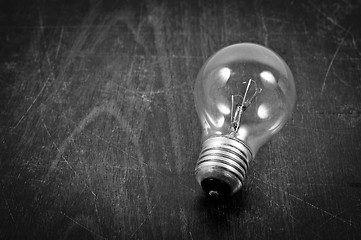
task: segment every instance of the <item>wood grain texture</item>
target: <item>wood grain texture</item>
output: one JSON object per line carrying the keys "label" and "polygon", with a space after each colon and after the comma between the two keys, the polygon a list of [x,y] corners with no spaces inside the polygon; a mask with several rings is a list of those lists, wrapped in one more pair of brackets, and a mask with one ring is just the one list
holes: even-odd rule
{"label": "wood grain texture", "polygon": [[[360,29],[361,5],[358,1],[189,1],[100,1],[95,0],[69,1],[1,1],[0,19],[0,239],[361,239],[361,33]],[[198,70],[209,56],[220,48],[239,42],[256,42],[271,48],[283,57],[294,73],[298,99],[294,114],[283,130],[260,150],[250,168],[245,186],[239,194],[224,202],[214,202],[205,197],[195,180],[193,171],[200,149],[201,130],[193,103],[193,87]]]}

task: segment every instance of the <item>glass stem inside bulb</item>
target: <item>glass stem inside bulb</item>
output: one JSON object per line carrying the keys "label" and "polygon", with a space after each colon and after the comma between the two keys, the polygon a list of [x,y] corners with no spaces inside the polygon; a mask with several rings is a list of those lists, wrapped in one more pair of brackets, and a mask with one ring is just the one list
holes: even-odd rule
{"label": "glass stem inside bulb", "polygon": [[[242,113],[245,111],[255,98],[262,90],[261,88],[258,88],[256,83],[252,79],[248,79],[247,86],[244,94],[243,97],[239,95],[232,95],[232,112],[231,117],[233,130],[234,132],[238,132],[240,126]],[[251,97],[248,100],[246,96],[250,95],[250,87],[252,82],[255,86],[255,90]],[[237,103],[235,106],[234,115],[233,112],[235,100],[236,102],[235,97],[239,97],[243,98],[241,103]]]}

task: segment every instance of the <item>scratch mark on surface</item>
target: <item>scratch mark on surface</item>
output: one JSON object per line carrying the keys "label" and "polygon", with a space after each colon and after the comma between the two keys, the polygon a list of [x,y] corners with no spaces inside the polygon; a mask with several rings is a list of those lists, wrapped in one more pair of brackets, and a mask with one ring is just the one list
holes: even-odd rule
{"label": "scratch mark on surface", "polygon": [[[106,143],[110,145],[123,153],[128,155],[131,158],[135,160],[136,160],[136,157],[130,154],[123,149],[121,148],[117,145],[112,142],[109,141],[104,138],[105,137],[100,136],[92,131],[85,128],[84,130],[93,136]],[[65,119],[69,121],[75,125],[77,125],[76,122],[69,118],[63,114],[62,115]],[[117,167],[115,166],[114,166],[112,167]]]}
{"label": "scratch mark on surface", "polygon": [[55,80],[55,76],[52,68],[53,68],[51,63],[47,49],[46,43],[45,41],[44,28],[45,30],[42,15],[41,10],[40,12],[39,3],[38,5],[38,11],[39,21],[39,25],[41,32],[41,36],[43,39],[43,45],[45,53],[46,58],[52,79],[53,80]]}
{"label": "scratch mark on surface", "polygon": [[[55,81],[55,75],[53,69],[53,67],[50,60],[49,55],[46,49],[46,46],[45,41],[44,39],[43,45],[44,45],[46,61],[50,70],[50,77],[47,77],[42,87],[34,99],[26,110],[22,115],[15,125],[12,128],[13,130],[17,128],[21,122],[22,122],[29,112],[33,107],[43,93],[50,80]],[[42,14],[39,8],[39,3],[38,5],[38,12],[39,22],[39,26],[41,33],[42,38],[44,38],[44,26],[42,16]]]}
{"label": "scratch mark on surface", "polygon": [[106,239],[106,238],[93,231],[84,225],[80,223],[80,222],[64,213],[63,211],[60,211],[60,213],[72,222],[82,228],[89,232],[95,236],[100,237],[102,239]]}
{"label": "scratch mark on surface", "polygon": [[[58,163],[61,158],[63,159],[63,155],[66,149],[70,143],[74,140],[75,136],[82,132],[86,126],[102,113],[109,113],[114,114],[112,107],[113,109],[115,104],[112,102],[110,102],[94,108],[93,109],[85,118],[83,118],[77,126],[61,145],[58,149],[58,152],[56,156],[55,160],[53,160],[47,174],[46,178],[48,179],[50,175],[55,169],[58,164]],[[128,134],[132,135],[128,122],[120,116],[116,115],[117,120],[118,120],[122,127]]]}
{"label": "scratch mark on surface", "polygon": [[[47,174],[46,178],[48,179],[53,171],[55,170],[60,160],[60,159],[64,159],[63,155],[69,144],[75,139],[76,135],[80,134],[84,130],[87,125],[93,121],[101,114],[109,114],[115,117],[120,124],[122,128],[130,138],[135,147],[139,151],[136,151],[138,163],[140,166],[143,178],[143,185],[147,210],[149,218],[152,211],[151,210],[151,202],[149,194],[149,188],[148,183],[146,177],[147,176],[145,168],[146,163],[145,162],[143,155],[140,150],[140,145],[138,139],[139,135],[134,133],[132,129],[127,120],[122,117],[120,109],[118,109],[113,101],[109,101],[111,102],[106,102],[100,106],[94,108],[87,116],[83,118],[73,131],[66,139],[61,145],[58,149],[56,157],[52,162]],[[96,196],[89,186],[86,184],[90,191],[92,191],[92,194]],[[141,124],[144,124],[145,116],[144,118]]]}
{"label": "scratch mark on surface", "polygon": [[354,36],[352,36],[352,42],[354,47],[358,54],[359,55],[361,56],[361,53],[359,49]]}
{"label": "scratch mark on surface", "polygon": [[[18,175],[19,176],[4,175],[0,175],[0,177],[4,178],[15,179],[22,179],[30,181],[38,182],[43,183],[45,183],[44,180],[31,178],[25,177]],[[38,165],[37,167],[39,167]]]}
{"label": "scratch mark on surface", "polygon": [[[148,221],[150,221],[150,219],[148,218],[144,220],[138,225],[138,226],[130,235],[128,239],[129,239],[129,240],[134,238],[136,233],[140,230],[143,225]],[[157,205],[158,205],[159,201],[158,200],[156,204],[154,204],[154,206],[150,209],[149,210],[148,215],[152,215],[151,214]]]}
{"label": "scratch mark on surface", "polygon": [[93,196],[94,200],[94,208],[98,222],[99,224],[101,221],[99,215],[97,204],[97,201],[98,197],[95,193],[92,187],[90,186],[92,185],[91,176],[89,169],[89,165],[86,161],[85,166],[86,167],[85,169],[87,176],[87,182],[86,186]]}
{"label": "scratch mark on surface", "polygon": [[146,219],[142,221],[139,225],[133,232],[130,236],[129,239],[130,240],[131,238],[132,240],[135,235],[139,230],[145,223],[146,221],[147,223],[148,219]]}
{"label": "scratch mark on surface", "polygon": [[57,58],[59,53],[62,39],[63,38],[64,26],[62,26],[60,34],[59,40],[56,51],[55,58]]}
{"label": "scratch mark on surface", "polygon": [[142,95],[151,96],[156,95],[163,94],[170,91],[177,90],[185,91],[185,87],[190,84],[188,83],[184,83],[176,86],[172,86],[168,88],[164,88],[152,91],[147,90],[143,91],[139,90],[133,90],[125,87],[115,82],[110,82],[110,83],[115,85],[113,86],[121,89],[125,92],[123,93]]}
{"label": "scratch mark on surface", "polygon": [[180,203],[179,205],[179,214],[181,226],[180,227],[183,240],[187,238],[187,234],[188,220],[183,207]]}
{"label": "scratch mark on surface", "polygon": [[[286,207],[286,206],[280,204],[272,199],[270,195],[267,194],[263,191],[262,190],[259,186],[256,186],[257,189],[259,189],[261,193],[269,199],[269,201],[273,203],[283,210],[295,221],[299,222],[300,221],[291,215]],[[255,176],[255,180],[256,179],[260,181],[262,180],[258,179]],[[270,185],[268,184],[267,184],[268,186]]]}
{"label": "scratch mark on surface", "polygon": [[[163,5],[153,7],[149,6],[150,9],[152,9],[151,17],[151,21],[153,28],[155,40],[155,45],[159,58],[159,64],[161,71],[161,78],[164,85],[166,89],[172,88],[172,75],[170,70],[172,67],[172,65],[168,58],[168,54],[166,48],[164,24],[165,20],[164,17],[166,13],[162,6]],[[168,119],[169,130],[171,141],[175,156],[176,169],[178,173],[181,171],[182,165],[182,152],[181,148],[182,144],[180,138],[178,119],[177,115],[176,100],[174,99],[174,95],[167,91],[165,93]]]}
{"label": "scratch mark on surface", "polygon": [[47,134],[50,138],[51,139],[52,139],[53,146],[54,145],[57,149],[57,144],[54,142],[50,133],[44,121],[43,122],[44,129],[45,129]]}
{"label": "scratch mark on surface", "polygon": [[311,1],[309,2],[312,7],[324,17],[333,24],[343,30],[348,32],[348,31],[345,27],[341,26],[338,22],[329,16],[318,7]]}
{"label": "scratch mark on surface", "polygon": [[189,232],[190,239],[193,240],[193,237],[191,232]]}
{"label": "scratch mark on surface", "polygon": [[[77,172],[75,170],[71,165],[67,159],[62,155],[61,154],[61,158],[69,167],[77,176],[79,176]],[[52,139],[52,136],[51,136],[49,131],[45,123],[43,121],[43,125],[49,137]],[[52,140],[53,147],[54,146],[57,150],[58,155],[60,152],[60,150],[57,144]],[[42,181],[44,182],[48,179],[48,175],[45,180]],[[60,161],[60,158],[59,159]]]}
{"label": "scratch mark on surface", "polygon": [[[119,106],[118,100],[123,98],[110,96],[112,100],[101,102],[100,105],[91,107],[79,122],[74,122],[75,126],[71,129],[71,133],[61,140],[59,147],[53,140],[53,144],[57,150],[55,158],[51,162],[45,178],[49,178],[56,170],[59,161],[62,161],[70,144],[75,144],[74,142],[78,135],[88,132],[105,142],[110,143],[105,138],[96,134],[87,127],[91,122],[95,122],[97,117],[102,114],[106,114],[115,117],[121,128],[134,146],[134,156],[131,157],[137,160],[140,167],[141,175],[141,180],[143,185],[145,202],[148,217],[141,225],[137,227],[137,232],[148,220],[155,239],[156,227],[152,218],[152,213],[155,206],[152,209],[152,203],[150,195],[150,190],[146,168],[148,165],[142,151],[140,136],[144,127],[149,107],[153,96],[164,93],[168,96],[175,95],[170,90],[179,88],[174,86],[169,83],[165,84],[165,88],[160,90],[152,91],[154,81],[158,77],[151,77],[147,82],[146,91],[138,91],[125,88],[126,92],[139,95],[143,102],[133,101],[136,104],[129,106],[140,110],[135,119],[135,123],[128,119],[126,113]],[[82,48],[89,36],[91,36],[89,29],[85,29],[84,31],[80,32],[66,58],[65,63],[60,70],[58,76],[58,80],[61,81],[67,77],[68,67],[73,60],[74,54]],[[142,45],[147,55],[147,43],[148,39],[142,39],[141,25],[126,24],[131,29],[135,39],[140,44],[134,47]],[[125,77],[128,82],[133,81],[133,73],[137,71],[136,66],[130,69]],[[61,55],[62,48],[60,46],[63,33],[61,31],[56,55]],[[97,201],[97,195],[91,188],[89,183],[85,183],[94,197],[94,201]],[[98,216],[97,204],[95,203],[95,211]],[[113,19],[107,26],[117,22]],[[135,58],[130,65],[138,63]],[[131,236],[132,238],[136,237],[135,231]],[[96,41],[92,46],[96,46],[99,41]],[[122,95],[121,91],[114,94]],[[49,137],[51,137],[50,132],[47,130]],[[188,186],[181,184],[184,188]],[[129,23],[128,19],[123,20]],[[164,79],[164,81],[169,81],[169,79]],[[79,223],[76,219],[72,219],[75,221]],[[148,58],[153,61],[151,57]],[[66,117],[64,113],[61,114]],[[46,125],[43,127],[47,129]],[[164,75],[164,69],[162,70]]]}
{"label": "scratch mark on surface", "polygon": [[261,2],[260,6],[260,10],[261,20],[263,32],[264,38],[264,44],[267,48],[268,46],[268,35],[269,37],[268,31],[265,20],[264,12],[263,8],[263,4]]}
{"label": "scratch mark on surface", "polygon": [[[126,135],[130,137],[131,141],[137,150],[136,153],[136,157],[130,156],[134,159],[138,160],[142,175],[144,192],[147,210],[149,214],[151,213],[150,208],[151,205],[149,193],[149,188],[147,180],[147,174],[145,168],[146,164],[143,156],[139,142],[140,134],[144,124],[148,107],[152,99],[147,97],[151,91],[154,81],[149,81],[147,85],[147,90],[140,96],[144,102],[141,106],[143,111],[139,110],[143,114],[139,118],[139,124],[135,128],[134,132],[127,120],[125,120],[121,114],[121,110],[115,106],[118,105],[113,100],[104,102],[99,106],[93,108],[75,127],[73,131],[63,142],[58,149],[56,157],[52,162],[48,170],[47,179],[55,169],[59,162],[63,157],[64,153],[71,142],[73,142],[76,136],[85,130],[91,132],[91,134],[108,143],[110,142],[91,131],[86,129],[86,126],[101,114],[109,114],[115,117],[120,124],[121,128],[126,132]],[[78,49],[81,49],[91,32],[86,29],[80,33],[74,44],[66,61],[67,65],[66,64],[60,73],[60,79],[64,78],[66,73],[67,68]],[[141,30],[141,24],[135,29],[134,25],[129,23],[129,19],[120,19],[127,23],[128,28],[130,28],[136,41],[145,48],[145,52],[148,52],[145,42],[140,36]],[[96,41],[92,44],[93,48],[96,46],[109,30],[111,26],[115,24],[119,20],[119,16],[123,16],[125,14],[114,14],[108,23],[106,23],[106,29],[102,31],[101,38],[97,37]],[[132,72],[137,71],[132,68],[128,70],[128,83],[132,78]],[[92,12],[89,16],[88,22],[94,21],[95,16]],[[134,55],[131,65],[133,66],[136,60],[136,56]],[[119,150],[126,153],[123,149]],[[153,80],[156,78],[150,78]]]}
{"label": "scratch mark on surface", "polygon": [[323,82],[321,89],[321,98],[322,98],[326,85],[326,81],[332,66],[335,59],[339,51],[345,40],[347,35],[348,35],[349,31],[348,29],[347,31],[340,43],[339,43],[337,48],[333,55],[333,56],[328,66]]}
{"label": "scratch mark on surface", "polygon": [[[147,178],[147,173],[145,167],[147,165],[144,158],[139,141],[141,130],[143,128],[147,114],[146,110],[149,106],[152,101],[152,95],[148,99],[149,94],[152,90],[155,78],[151,78],[151,81],[147,84],[145,92],[140,96],[144,103],[142,106],[144,111],[139,111],[143,114],[138,118],[139,120],[138,126],[135,127],[135,131],[129,126],[129,122],[126,129],[123,123],[122,125],[123,129],[128,130],[127,134],[130,138],[133,145],[135,146],[138,163],[141,170],[144,194],[146,204],[147,214],[148,219],[151,225],[151,231],[155,239],[154,235],[155,227],[154,222],[151,217],[152,212],[151,201],[149,193],[149,184]],[[140,23],[136,24],[130,21],[128,17],[124,19],[122,19],[132,33],[135,40],[140,46],[142,46],[147,56],[151,54],[150,53],[147,44],[147,40],[142,37],[141,32],[143,25],[147,18],[143,18]],[[120,110],[115,107],[108,109],[109,113],[116,117],[119,122],[125,121],[122,119]],[[134,54],[131,63],[131,67],[128,72],[127,77],[127,84],[132,80],[133,67],[136,61],[136,57]],[[120,16],[127,16],[127,13],[121,12]],[[133,51],[136,52],[137,45],[135,45]]]}
{"label": "scratch mark on surface", "polygon": [[[150,52],[148,47],[146,43],[148,41],[140,34],[144,24],[146,23],[147,19],[148,18],[142,18],[140,22],[135,26],[136,24],[129,20],[129,18],[125,17],[124,16],[127,16],[129,12],[130,11],[124,11],[122,12],[121,12],[120,16],[123,16],[122,19],[121,20],[126,24],[128,28],[132,33],[136,42],[143,47],[144,51],[145,51],[146,55],[150,55]],[[134,53],[135,51],[137,46],[135,44],[134,49]]]}
{"label": "scratch mark on surface", "polygon": [[342,218],[338,217],[338,216],[327,211],[313,204],[308,202],[303,199],[296,196],[287,192],[288,191],[283,191],[283,192],[296,199],[307,204],[307,205],[332,217],[333,218],[338,220],[348,225],[358,229],[359,228],[355,225],[354,225],[352,221],[347,221]]}
{"label": "scratch mark on surface", "polygon": [[258,177],[254,176],[254,180],[255,179],[265,184],[270,187],[279,191],[299,201],[304,203],[312,208],[317,210],[323,213],[348,225],[357,229],[359,228],[355,225],[354,225],[352,221],[346,221],[345,219],[341,218],[336,215],[321,208],[299,197],[293,194],[289,193],[289,192],[274,185],[261,179]]}
{"label": "scratch mark on surface", "polygon": [[13,222],[15,223],[15,220],[11,210],[8,202],[6,198],[4,198],[7,208],[8,208],[9,214]]}
{"label": "scratch mark on surface", "polygon": [[[258,186],[255,187],[260,190],[261,193],[269,199],[269,201],[273,203],[283,211],[289,216],[290,216],[294,223],[299,223],[302,221],[300,220],[299,220],[292,215],[287,207],[278,203],[279,202],[274,201],[271,196],[267,194]],[[311,233],[315,235],[316,237],[320,238],[321,236],[316,233],[311,229],[310,228]],[[256,179],[263,182],[268,186],[270,186],[272,185],[267,182],[265,182],[261,180],[254,176],[255,178]]]}
{"label": "scratch mark on surface", "polygon": [[42,34],[44,34],[44,26],[42,16],[42,14],[40,10],[40,4],[38,0],[37,3],[38,16],[39,22],[39,27],[41,31]]}
{"label": "scratch mark on surface", "polygon": [[[344,213],[348,211],[353,210],[358,207],[361,206],[361,203],[360,203],[356,205],[348,208],[338,213],[333,216],[332,216],[327,220],[320,225],[319,228],[320,228],[325,225],[332,220],[338,217]],[[346,222],[350,223],[348,224],[351,225],[353,224],[351,220],[350,220]]]}
{"label": "scratch mark on surface", "polygon": [[53,81],[55,80],[55,75],[53,71],[53,67],[50,60],[48,51],[47,50],[47,46],[45,41],[44,26],[42,15],[42,14],[39,7],[39,2],[38,4],[38,8],[39,24],[41,32],[41,38],[43,38],[43,46],[45,53],[46,60],[49,68],[50,70],[50,74]]}
{"label": "scratch mark on surface", "polygon": [[42,94],[47,85],[49,81],[49,78],[47,78],[45,82],[39,92],[34,99],[23,115],[22,115],[18,121],[12,128],[15,129],[19,126],[19,124],[23,121],[25,117],[32,108]]}

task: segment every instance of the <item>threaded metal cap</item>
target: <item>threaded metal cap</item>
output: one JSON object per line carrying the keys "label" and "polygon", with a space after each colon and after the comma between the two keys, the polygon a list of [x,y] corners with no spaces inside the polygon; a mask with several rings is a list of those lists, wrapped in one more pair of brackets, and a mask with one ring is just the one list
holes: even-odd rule
{"label": "threaded metal cap", "polygon": [[252,160],[252,153],[244,143],[238,139],[225,136],[220,136],[207,139],[204,143],[195,169],[196,179],[206,193],[210,196],[216,198],[229,196],[235,193],[243,186],[243,182],[245,178],[248,167],[248,163]]}

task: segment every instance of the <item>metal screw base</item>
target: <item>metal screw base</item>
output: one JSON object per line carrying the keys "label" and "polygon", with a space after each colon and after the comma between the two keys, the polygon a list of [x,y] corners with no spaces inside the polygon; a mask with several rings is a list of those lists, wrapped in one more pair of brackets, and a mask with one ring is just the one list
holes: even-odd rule
{"label": "metal screw base", "polygon": [[246,174],[248,168],[248,164],[252,158],[252,154],[246,145],[238,139],[225,136],[220,136],[207,139],[203,144],[203,147],[196,165],[195,172],[197,181],[207,193],[210,197],[226,197],[231,195],[238,191],[242,187]]}

